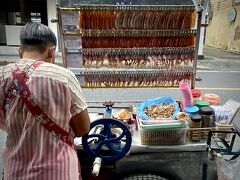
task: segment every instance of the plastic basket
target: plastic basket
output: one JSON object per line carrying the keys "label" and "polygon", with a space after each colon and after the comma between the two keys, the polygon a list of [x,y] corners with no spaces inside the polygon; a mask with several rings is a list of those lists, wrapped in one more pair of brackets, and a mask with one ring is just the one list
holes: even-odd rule
{"label": "plastic basket", "polygon": [[138,120],[139,127],[141,138],[141,144],[146,145],[176,145],[185,144],[186,142],[187,132],[188,128],[185,126],[182,128],[157,128],[157,126],[155,130],[155,128],[147,129],[143,128],[146,127]]}
{"label": "plastic basket", "polygon": [[151,130],[147,130],[141,129],[141,144],[146,145],[176,145],[185,144],[186,140],[187,130],[187,128],[177,128],[173,129],[163,129]]}

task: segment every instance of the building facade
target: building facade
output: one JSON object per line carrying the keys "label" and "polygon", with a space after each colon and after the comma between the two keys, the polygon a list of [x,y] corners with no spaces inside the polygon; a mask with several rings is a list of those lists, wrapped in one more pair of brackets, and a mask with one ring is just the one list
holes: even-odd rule
{"label": "building facade", "polygon": [[19,41],[19,34],[22,27],[25,23],[30,21],[35,22],[40,22],[44,24],[49,26],[58,37],[57,25],[56,23],[52,23],[51,21],[52,19],[56,19],[56,0],[12,0],[11,2],[7,0],[1,0],[3,1],[1,6],[0,7],[0,51],[3,46],[19,46],[20,42]]}
{"label": "building facade", "polygon": [[239,52],[240,54],[240,0],[211,0],[210,3],[209,20],[208,25],[206,31],[206,38],[205,45],[208,46],[219,48],[229,51],[234,52]]}

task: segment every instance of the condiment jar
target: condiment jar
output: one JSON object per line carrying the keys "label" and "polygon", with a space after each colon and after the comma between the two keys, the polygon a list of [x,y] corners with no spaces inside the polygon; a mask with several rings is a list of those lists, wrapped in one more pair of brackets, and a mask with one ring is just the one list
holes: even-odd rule
{"label": "condiment jar", "polygon": [[215,105],[215,106],[220,104],[220,97],[218,95],[214,94],[204,94],[202,98],[202,100],[207,102],[211,105]]}
{"label": "condiment jar", "polygon": [[215,116],[213,108],[212,109],[209,105],[208,107],[204,107],[200,108],[200,114],[202,118],[202,126],[203,128],[208,127],[215,127]]}
{"label": "condiment jar", "polygon": [[191,115],[190,128],[201,128],[202,120],[201,116],[198,114],[193,114],[195,115]]}
{"label": "condiment jar", "polygon": [[199,108],[195,106],[188,106],[186,107],[185,108],[185,112],[190,115],[191,115],[195,114],[199,112]]}
{"label": "condiment jar", "polygon": [[205,107],[209,106],[209,103],[201,100],[197,100],[196,102],[196,106],[199,108]]}
{"label": "condiment jar", "polygon": [[193,104],[195,105],[197,100],[201,100],[201,91],[197,89],[191,89],[191,91],[193,98]]}

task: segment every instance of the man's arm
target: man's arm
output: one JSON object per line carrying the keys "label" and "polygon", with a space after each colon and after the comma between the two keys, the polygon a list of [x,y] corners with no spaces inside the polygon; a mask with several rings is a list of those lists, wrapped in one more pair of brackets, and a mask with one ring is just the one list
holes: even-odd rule
{"label": "man's arm", "polygon": [[70,121],[70,125],[75,133],[76,138],[77,137],[80,137],[87,133],[90,129],[90,120],[87,109],[84,110],[72,117]]}
{"label": "man's arm", "polygon": [[89,131],[90,127],[90,120],[87,109],[87,105],[83,94],[79,83],[75,75],[70,71],[69,72],[69,84],[68,84],[71,91],[71,105],[70,109],[72,117],[71,117],[70,121],[70,125],[75,133],[76,138],[77,137],[80,137],[87,133]]}
{"label": "man's arm", "polygon": [[0,81],[0,129],[5,130],[5,122],[4,107],[4,103],[3,105],[4,98],[3,93],[3,89],[5,89],[2,85],[1,78]]}

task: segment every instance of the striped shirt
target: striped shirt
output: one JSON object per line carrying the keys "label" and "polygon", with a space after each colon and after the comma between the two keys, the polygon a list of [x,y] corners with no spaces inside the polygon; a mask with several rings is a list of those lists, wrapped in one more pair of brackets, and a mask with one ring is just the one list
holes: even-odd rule
{"label": "striped shirt", "polygon": [[[0,128],[7,132],[7,137],[6,144],[2,152],[4,171],[4,180],[74,180],[81,179],[79,169],[78,158],[75,150],[62,141],[58,140],[38,122],[33,118],[32,114],[28,111],[21,98],[17,96],[6,113],[4,110],[3,100],[7,89],[12,80],[12,75],[11,73],[14,66],[12,63],[4,67],[0,67]],[[74,133],[69,124],[71,118],[78,113],[87,108],[80,86],[75,76],[71,71],[56,65],[48,63],[44,63],[35,70],[30,77],[27,84],[42,110],[57,124],[66,131],[68,131],[74,138]],[[21,69],[31,65],[36,61],[30,60],[22,60],[17,62],[17,64]]]}

